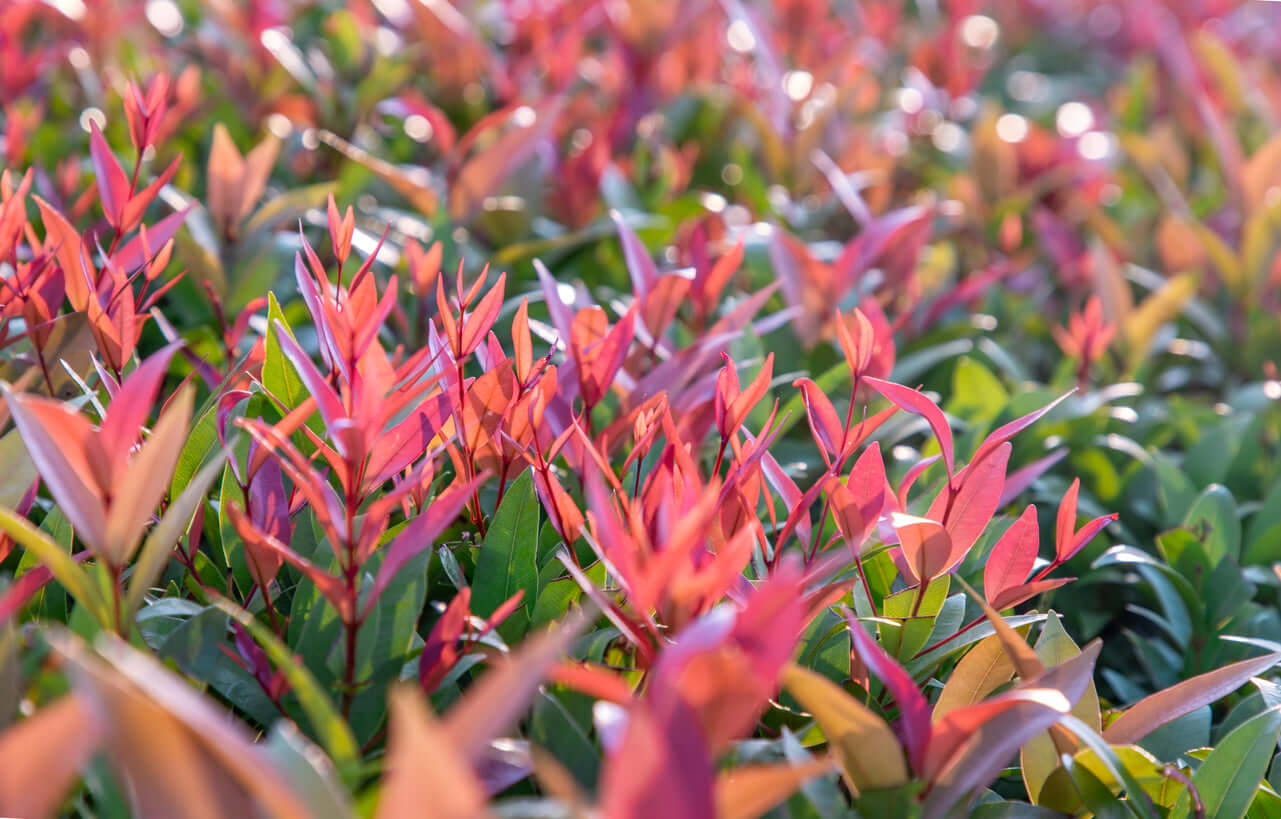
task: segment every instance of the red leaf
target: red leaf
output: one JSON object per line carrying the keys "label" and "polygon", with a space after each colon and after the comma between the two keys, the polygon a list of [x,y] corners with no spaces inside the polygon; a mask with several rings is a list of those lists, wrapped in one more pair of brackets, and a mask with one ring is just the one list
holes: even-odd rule
{"label": "red leaf", "polygon": [[998,504],[998,508],[1003,507],[1012,502],[1037,479],[1067,454],[1067,448],[1060,448],[1041,458],[1027,465],[1020,468],[1007,476],[1001,498]]}
{"label": "red leaf", "polygon": [[603,338],[585,351],[580,349],[576,355],[577,364],[580,368],[583,401],[590,407],[599,403],[607,393],[624,361],[634,336],[634,323],[637,308],[634,304]]}
{"label": "red leaf", "polygon": [[1070,547],[1065,554],[1059,555],[1057,559],[1061,562],[1067,561],[1083,548],[1100,532],[1110,524],[1118,519],[1119,514],[1113,513],[1093,519],[1076,532],[1072,539]]}
{"label": "red leaf", "polygon": [[[254,524],[236,504],[228,503],[226,509],[228,518],[244,543],[246,562],[251,576],[261,589],[266,589],[268,584],[275,578],[283,562],[283,555],[281,550],[264,542],[267,537],[275,537]],[[283,545],[285,541],[277,538],[277,542]]]}
{"label": "red leaf", "polygon": [[[1041,408],[1008,423],[991,432],[979,446],[970,462],[970,467],[981,463],[992,451],[1047,414],[1073,393],[1068,392]],[[966,470],[962,470],[957,476],[958,481]]]}
{"label": "red leaf", "polygon": [[650,819],[657,816],[666,819],[702,819],[716,815],[714,800],[714,769],[699,731],[697,715],[679,700],[672,700],[669,708],[659,714],[645,702],[629,708],[625,732],[620,746],[609,757],[601,774],[601,815],[616,819]]}
{"label": "red leaf", "polygon": [[[140,268],[149,261],[149,257],[162,249],[182,225],[190,209],[186,208],[165,217],[146,230],[146,246],[144,246],[142,233],[136,235],[112,256],[112,262],[123,270],[131,272]],[[150,255],[145,247],[149,245]]]}
{"label": "red leaf", "polygon": [[1065,555],[1070,552],[1074,534],[1077,514],[1077,505],[1080,481],[1077,477],[1065,493],[1058,510],[1056,522],[1056,534],[1055,543],[1056,557],[1060,562],[1066,559]]}
{"label": "red leaf", "polygon": [[953,440],[950,427],[942,411],[930,399],[920,392],[895,383],[871,377],[864,379],[885,398],[904,410],[924,417],[938,440],[949,478],[953,475]]}
{"label": "red leaf", "polygon": [[972,470],[967,468],[965,478],[954,491],[951,484],[946,485],[929,508],[926,517],[941,521],[949,533],[953,549],[948,568],[960,560],[976,541],[996,510],[1004,480],[1005,470],[1012,447],[1007,441]]}
{"label": "red leaf", "polygon": [[35,196],[47,232],[46,247],[54,252],[58,265],[62,269],[67,297],[74,309],[78,311],[85,310],[96,285],[97,274],[81,236],[62,214],[38,196]]}
{"label": "red leaf", "polygon": [[457,642],[466,630],[470,613],[470,588],[463,588],[454,598],[434,626],[426,639],[419,662],[419,682],[425,694],[432,694],[459,659]]}
{"label": "red leaf", "polygon": [[347,414],[338,395],[295,340],[283,323],[277,321],[275,328],[278,342],[281,346],[282,351],[291,362],[310,394],[315,400],[326,426],[341,454],[348,455],[348,432],[352,429],[345,421]]}
{"label": "red leaf", "polygon": [[[0,627],[20,610],[45,586],[54,579],[51,571],[45,565],[38,565],[23,574],[0,593]],[[93,553],[85,550],[73,555],[73,559],[81,563]]]}
{"label": "red leaf", "polygon": [[1062,586],[1076,578],[1055,578],[1021,584],[1010,588],[1004,591],[994,599],[989,601],[992,608],[998,610],[1002,610],[1019,605],[1036,596]]}
{"label": "red leaf", "polygon": [[501,307],[504,295],[506,274],[503,272],[472,312],[468,314],[463,322],[460,348],[456,354],[458,359],[471,354],[492,326]]}
{"label": "red leaf", "polygon": [[1034,505],[1028,505],[1022,514],[1006,531],[992,549],[984,569],[984,594],[997,611],[1008,606],[996,606],[1002,594],[1022,584],[1034,566],[1039,546],[1039,534],[1036,511]]}
{"label": "red leaf", "polygon": [[847,319],[838,315],[835,322],[837,328],[838,338],[844,356],[853,376],[861,376],[867,369],[872,357],[875,341],[875,331],[871,323],[860,309],[855,308]]}

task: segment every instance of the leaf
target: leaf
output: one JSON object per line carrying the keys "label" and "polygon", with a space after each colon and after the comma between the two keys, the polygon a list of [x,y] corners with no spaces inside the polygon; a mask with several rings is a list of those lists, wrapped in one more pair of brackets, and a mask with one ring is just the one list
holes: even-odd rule
{"label": "leaf", "polygon": [[925,817],[943,816],[956,805],[968,799],[998,775],[1008,759],[1032,737],[1051,728],[1062,719],[1071,716],[1071,704],[1081,696],[1090,680],[1101,645],[1096,639],[1078,655],[1048,671],[1029,684],[969,708],[955,710],[936,727],[930,751],[931,771],[937,770],[936,783],[925,802]]}
{"label": "leaf", "polygon": [[206,460],[220,445],[217,428],[218,416],[218,396],[214,395],[208,401],[191,428],[174,470],[168,493],[170,497],[178,497]]}
{"label": "leaf", "polygon": [[1250,678],[1261,674],[1281,661],[1281,651],[1237,662],[1197,676],[1150,695],[1129,708],[1103,731],[1103,738],[1113,745],[1135,744],[1157,728],[1200,707],[1214,703],[1244,685]]}
{"label": "leaf", "polygon": [[478,761],[491,740],[507,729],[524,714],[528,702],[540,685],[546,673],[565,653],[590,622],[590,617],[580,610],[550,629],[522,641],[520,648],[471,686],[464,697],[446,714],[445,723],[448,732],[465,758]]}
{"label": "leaf", "polygon": [[53,816],[79,775],[80,768],[87,763],[101,741],[103,725],[81,696],[70,694],[42,707],[32,715],[0,733],[0,759],[6,760],[0,767],[0,812],[10,816],[38,817]]}
{"label": "leaf", "polygon": [[111,628],[112,618],[110,608],[100,589],[84,568],[46,534],[9,509],[0,508],[0,528],[7,532],[22,547],[35,555],[49,570],[58,581],[94,618],[104,628]]}
{"label": "leaf", "polygon": [[1000,445],[980,462],[970,463],[958,479],[960,487],[954,490],[949,483],[931,505],[925,517],[942,522],[951,539],[951,548],[948,558],[947,569],[961,560],[977,540],[995,512],[1000,498],[1012,445],[1007,442]]}
{"label": "leaf", "polygon": [[39,474],[17,430],[12,430],[0,438],[0,506],[7,508],[14,508],[18,506],[31,488]]}
{"label": "leaf", "polygon": [[913,584],[928,582],[946,572],[951,567],[953,550],[951,537],[946,529],[936,521],[892,511],[890,518],[892,524],[899,537],[899,543]]}
{"label": "leaf", "polygon": [[980,702],[999,687],[1007,683],[1014,677],[1015,668],[997,635],[990,635],[979,642],[957,663],[942,690],[932,712],[932,722],[936,723],[953,710]]}
{"label": "leaf", "polygon": [[783,684],[802,706],[816,718],[828,742],[838,755],[847,778],[858,790],[871,790],[901,786],[908,781],[908,769],[902,748],[890,726],[879,716],[854,698],[838,685],[817,672],[790,664],[783,674]]}
{"label": "leaf", "polygon": [[109,223],[119,231],[125,227],[123,222],[125,208],[129,199],[129,179],[112,153],[95,120],[91,122],[90,151],[101,202]]}
{"label": "leaf", "polygon": [[930,738],[930,711],[927,701],[912,678],[868,633],[864,627],[847,612],[846,618],[854,647],[859,657],[869,670],[879,678],[894,698],[900,710],[901,731],[913,769],[917,771],[923,770],[926,751]]}
{"label": "leaf", "polygon": [[[498,192],[509,176],[530,157],[557,121],[566,101],[562,96],[553,96],[542,101],[536,109],[526,105],[513,106],[506,113],[506,128],[492,143],[469,158],[462,165],[450,187],[449,213],[455,222],[468,222],[483,204],[485,198]],[[478,130],[495,127],[484,120],[465,135],[460,145],[476,141],[473,137]]]}
{"label": "leaf", "polygon": [[[303,819],[307,814],[301,801],[242,724],[227,719],[222,706],[204,697],[183,679],[145,653],[106,633],[95,642],[96,656],[68,634],[56,634],[50,641],[73,673],[74,687],[86,695],[106,725],[106,751],[114,767],[122,773],[137,816],[202,817],[212,815],[244,815],[255,808],[280,819]],[[197,806],[188,803],[193,797],[205,800]]]}
{"label": "leaf", "polygon": [[486,808],[487,796],[468,759],[453,746],[448,732],[429,710],[420,693],[407,685],[398,685],[390,691],[390,737],[384,775],[379,794],[376,817],[389,819],[417,815],[428,815],[442,819],[482,819],[489,814]]}
{"label": "leaf", "polygon": [[98,493],[96,472],[106,470],[106,464],[92,467],[87,452],[95,432],[87,419],[67,406],[53,400],[13,393],[7,384],[0,382],[0,388],[10,409],[14,423],[47,488],[82,539],[97,551],[104,547],[106,540],[106,520],[102,500]]}
{"label": "leaf", "polygon": [[1199,275],[1191,273],[1184,273],[1172,277],[1158,290],[1149,296],[1126,317],[1122,324],[1122,331],[1134,356],[1141,356],[1146,353],[1157,331],[1161,326],[1177,317],[1187,302],[1195,295],[1199,282]]}
{"label": "leaf", "polygon": [[1231,492],[1220,484],[1211,484],[1200,494],[1185,515],[1182,527],[1195,534],[1202,543],[1206,556],[1212,565],[1216,565],[1227,556],[1238,562],[1241,556],[1241,526],[1235,501]]}
{"label": "leaf", "polygon": [[1006,530],[993,548],[986,561],[983,580],[985,597],[994,607],[1002,592],[1022,584],[1034,566],[1039,547],[1039,535],[1036,506],[1029,504],[1019,518]]}
{"label": "leaf", "polygon": [[787,763],[775,764],[741,765],[719,775],[716,784],[717,819],[754,819],[766,813],[798,789],[804,782],[831,769],[833,763],[823,758],[799,765]]}
{"label": "leaf", "polygon": [[291,783],[310,811],[309,819],[347,819],[354,814],[347,792],[338,784],[331,760],[322,751],[303,735],[291,720],[282,719],[274,722],[263,747]]}
{"label": "leaf", "polygon": [[1151,800],[1126,764],[1122,762],[1116,750],[1092,728],[1069,713],[1062,717],[1059,724],[1072,733],[1080,743],[1093,752],[1115,780],[1124,786],[1128,797],[1127,805],[1142,819],[1157,819],[1157,814]]}
{"label": "leaf", "polygon": [[[1020,760],[1024,784],[1033,802],[1038,802],[1037,798],[1047,778],[1059,765],[1059,750],[1054,739],[1048,734],[1041,734],[1030,739],[1022,748]],[[1052,611],[1035,646],[1036,654],[1046,667],[1056,666],[1080,654],[1080,650],[1064,629],[1059,616]],[[1074,715],[1097,731],[1101,724],[1099,698],[1092,680],[1071,710]]]}
{"label": "leaf", "polygon": [[632,293],[637,300],[643,300],[659,278],[659,273],[648,251],[619,211],[611,209],[609,214],[616,227],[622,247],[626,266],[632,282]]}
{"label": "leaf", "polygon": [[485,473],[470,481],[462,483],[457,482],[434,499],[426,511],[415,517],[385,549],[385,555],[377,573],[374,584],[366,596],[362,616],[368,613],[399,571],[418,554],[433,547],[435,541],[446,528],[453,523],[478,486],[488,477]]}
{"label": "leaf", "polygon": [[[1238,727],[1221,740],[1192,775],[1191,784],[1196,790],[1204,807],[1204,815],[1222,819],[1240,819],[1244,817],[1266,772],[1281,732],[1281,707],[1272,707]],[[1180,819],[1192,813],[1191,794],[1186,790],[1176,802],[1170,813],[1171,819]]]}
{"label": "leaf", "polygon": [[278,337],[281,332],[289,333],[292,338],[292,332],[279,305],[274,292],[268,292],[268,328],[264,343],[262,370],[263,385],[271,395],[283,405],[283,411],[287,412],[296,408],[304,401],[309,394],[301,379],[284,354]]}
{"label": "leaf", "polygon": [[73,308],[78,311],[84,311],[88,304],[93,286],[97,280],[97,271],[92,262],[80,234],[57,209],[39,197],[35,196],[46,231],[46,245],[52,245],[52,250],[63,273],[67,297]]}
{"label": "leaf", "polygon": [[284,675],[323,746],[335,763],[344,780],[352,784],[359,775],[359,749],[350,728],[335,708],[323,689],[309,670],[295,660],[290,650],[272,631],[261,624],[251,614],[225,598],[215,596],[212,603],[242,625],[262,648],[274,666]]}
{"label": "leaf", "polygon": [[487,618],[503,603],[519,591],[523,591],[526,612],[532,614],[538,593],[538,571],[537,564],[540,508],[530,470],[526,468],[508,488],[492,520],[477,558],[473,589],[473,613]]}
{"label": "leaf", "polygon": [[194,400],[194,385],[187,384],[173,398],[148,437],[131,459],[123,476],[118,476],[107,517],[107,542],[104,556],[116,566],[122,566],[132,559],[142,537],[144,528],[169,488],[175,467],[185,442]]}
{"label": "leaf", "polygon": [[129,582],[129,586],[122,616],[125,622],[130,622],[142,603],[145,595],[162,572],[172,553],[174,545],[187,530],[196,511],[205,502],[207,493],[215,478],[220,475],[226,455],[221,454],[206,464],[187,486],[181,495],[171,503],[158,523],[151,531],[140,549]]}
{"label": "leaf", "polygon": [[922,393],[904,386],[872,377],[865,377],[864,381],[874,388],[889,401],[904,410],[924,417],[939,443],[949,477],[953,476],[954,452],[952,433],[946,418],[937,405]]}

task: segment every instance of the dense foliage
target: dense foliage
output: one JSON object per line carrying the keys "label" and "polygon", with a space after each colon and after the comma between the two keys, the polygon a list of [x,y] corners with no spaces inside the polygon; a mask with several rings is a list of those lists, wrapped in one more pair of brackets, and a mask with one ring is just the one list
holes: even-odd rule
{"label": "dense foliage", "polygon": [[737,0],[251,0],[6,0],[0,10],[0,814],[17,816],[542,817],[1138,816],[1281,817],[1281,459],[1281,385],[1274,360],[1281,336],[1281,4],[1227,0],[1144,2]]}

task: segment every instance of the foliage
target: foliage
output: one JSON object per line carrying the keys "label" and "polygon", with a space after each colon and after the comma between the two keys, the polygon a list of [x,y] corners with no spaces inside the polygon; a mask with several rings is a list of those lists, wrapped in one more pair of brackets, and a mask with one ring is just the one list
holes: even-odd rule
{"label": "foliage", "polygon": [[0,814],[30,816],[915,816],[1279,816],[1281,496],[1277,217],[1281,174],[1275,8],[1259,3],[1072,4],[1021,3],[775,2],[250,2],[14,0],[0,8],[0,659]]}

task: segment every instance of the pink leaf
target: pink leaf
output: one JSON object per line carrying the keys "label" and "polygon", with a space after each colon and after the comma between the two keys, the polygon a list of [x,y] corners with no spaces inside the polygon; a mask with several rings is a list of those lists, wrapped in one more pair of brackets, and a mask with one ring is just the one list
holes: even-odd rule
{"label": "pink leaf", "polygon": [[473,352],[493,324],[501,307],[504,294],[506,274],[503,273],[465,320],[461,336],[461,348],[458,355],[459,359]]}
{"label": "pink leaf", "polygon": [[1080,481],[1077,477],[1065,493],[1058,510],[1056,522],[1056,532],[1055,547],[1057,559],[1062,562],[1071,550],[1077,514],[1077,505]]}
{"label": "pink leaf", "polygon": [[632,282],[633,294],[637,301],[642,301],[655,284],[659,277],[658,271],[645,246],[626,223],[621,213],[611,208],[610,215],[617,228],[622,246],[625,262]]}
{"label": "pink leaf", "polygon": [[984,571],[984,594],[997,610],[996,602],[1003,593],[1023,583],[1034,565],[1039,546],[1039,536],[1036,509],[1033,505],[1028,505],[1022,514],[1006,531],[993,548],[988,558]]}
{"label": "pink leaf", "polygon": [[107,542],[106,515],[101,490],[101,480],[108,478],[109,468],[95,439],[96,433],[89,421],[77,412],[56,401],[13,393],[6,384],[0,383],[14,422],[32,459],[51,494],[82,540],[96,550],[101,550]]}
{"label": "pink leaf", "polygon": [[864,380],[880,393],[885,398],[904,410],[924,417],[938,440],[949,478],[953,475],[954,457],[952,432],[945,416],[936,404],[920,392],[895,383],[867,376]]}
{"label": "pink leaf", "polygon": [[110,224],[117,229],[122,227],[125,208],[129,198],[129,180],[100,131],[96,121],[91,121],[90,150],[100,196],[104,211]]}
{"label": "pink leaf", "polygon": [[953,549],[951,538],[946,529],[936,521],[896,512],[891,514],[891,524],[898,535],[900,547],[910,574],[917,583],[927,582],[946,572],[951,564]]}
{"label": "pink leaf", "polygon": [[1067,448],[1060,448],[1008,475],[997,508],[1003,507],[1011,503],[1036,480],[1067,454]]}
{"label": "pink leaf", "polygon": [[844,426],[830,401],[814,381],[808,378],[799,378],[793,384],[799,387],[813,434],[816,441],[833,456],[840,455],[844,434]]}
{"label": "pink leaf", "polygon": [[975,543],[996,510],[1003,485],[1005,470],[1012,447],[1007,441],[972,469],[967,468],[965,478],[955,491],[949,483],[931,505],[925,517],[942,521],[950,536],[953,549],[948,568],[956,564]]}
{"label": "pink leaf", "polygon": [[129,453],[154,405],[156,397],[172,356],[184,342],[176,340],[153,354],[125,379],[111,401],[99,432],[103,448],[113,463],[113,470],[121,470],[127,461]]}
{"label": "pink leaf", "polygon": [[[990,433],[979,446],[970,462],[970,466],[978,465],[993,451],[1002,444],[1006,442],[1047,414],[1075,391],[1071,391],[1054,400],[1040,409],[1007,423]],[[959,480],[964,473],[963,469],[957,476]]]}
{"label": "pink leaf", "polygon": [[482,474],[473,480],[453,485],[434,500],[425,512],[414,518],[386,548],[386,553],[364,606],[364,615],[368,615],[380,595],[392,581],[401,568],[421,552],[432,547],[435,541],[446,528],[453,523],[473,493],[489,476]]}
{"label": "pink leaf", "polygon": [[999,594],[996,598],[989,601],[992,608],[999,611],[1019,605],[1036,596],[1060,587],[1076,579],[1068,577],[1042,580],[1021,584],[1007,589]]}

